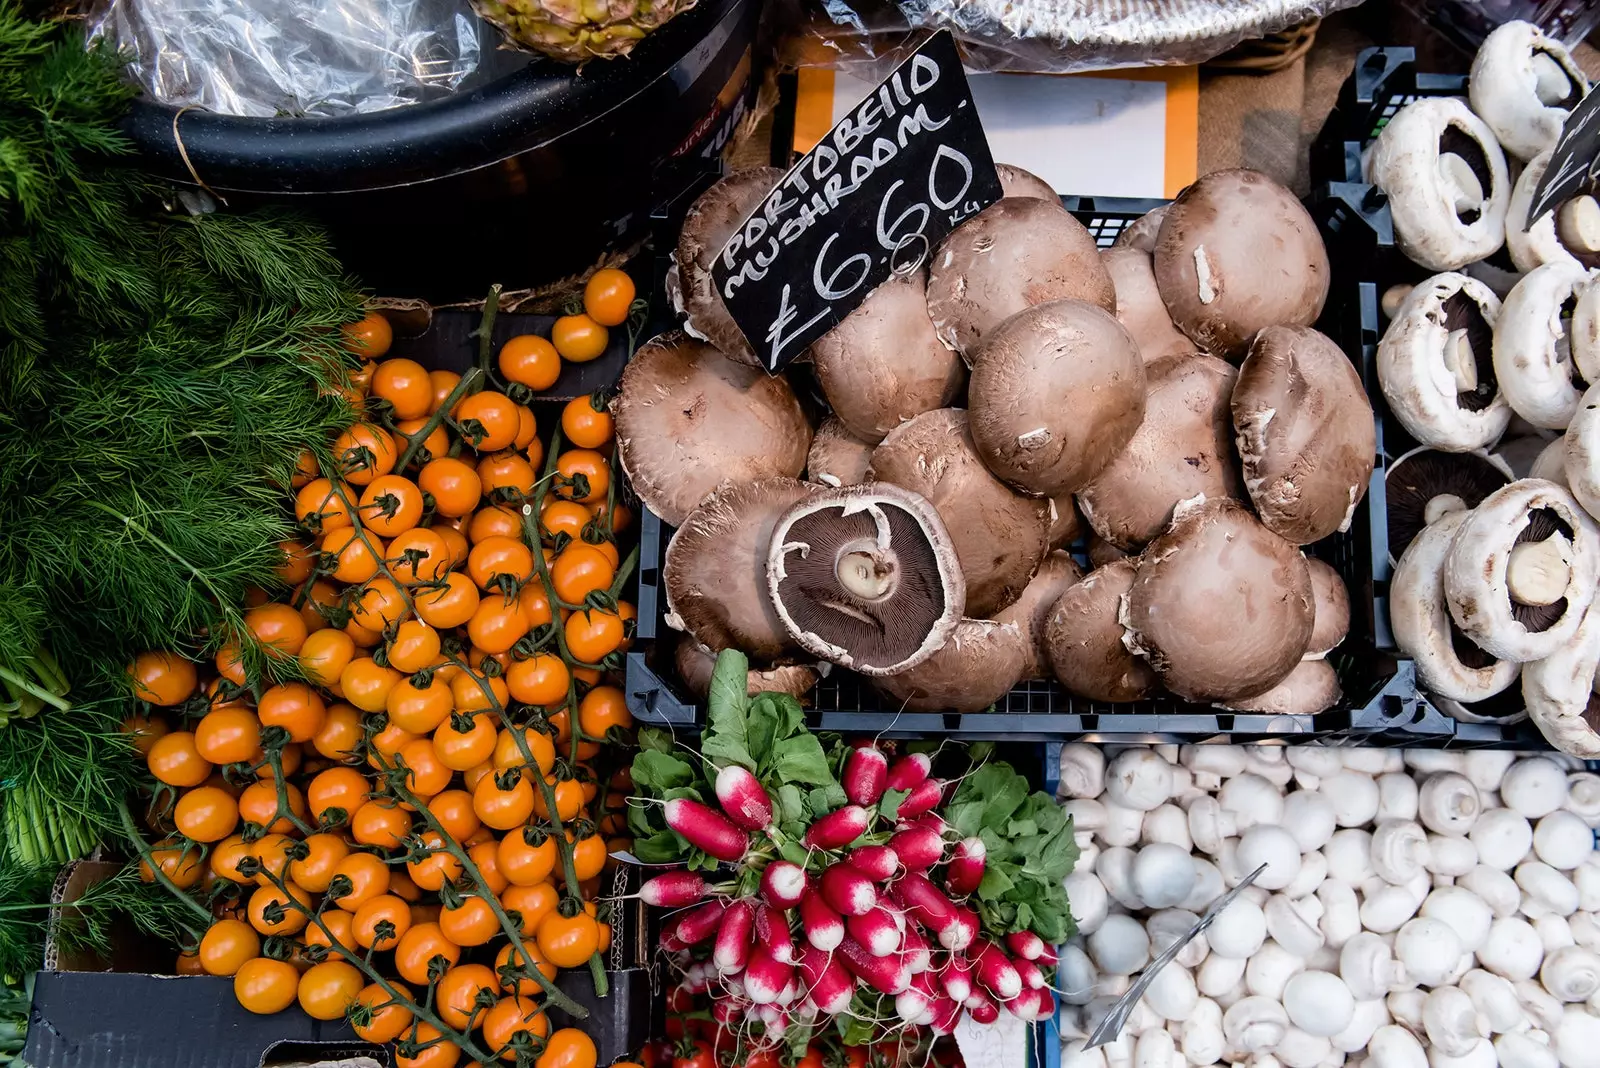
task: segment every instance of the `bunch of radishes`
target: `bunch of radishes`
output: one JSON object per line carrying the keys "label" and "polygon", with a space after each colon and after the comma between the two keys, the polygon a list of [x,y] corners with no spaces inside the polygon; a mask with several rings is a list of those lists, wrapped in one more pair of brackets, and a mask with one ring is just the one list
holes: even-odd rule
{"label": "bunch of radishes", "polygon": [[[931,758],[918,752],[891,761],[876,745],[861,741],[846,754],[840,779],[849,804],[815,819],[796,844],[777,827],[772,799],[751,771],[734,764],[718,769],[713,786],[722,811],[685,797],[665,802],[665,822],[693,846],[735,870],[726,883],[712,883],[700,872],[681,870],[658,875],[644,883],[639,896],[653,906],[682,910],[667,918],[662,942],[692,993],[715,991],[711,1012],[729,1029],[759,1023],[765,1040],[777,1041],[796,1025],[814,1027],[847,1015],[884,1027],[928,1026],[937,1034],[951,1034],[964,1012],[980,1023],[993,1023],[1003,1010],[1027,1021],[1051,1015],[1056,1007],[1045,968],[1055,965],[1055,951],[1032,931],[1010,933],[1003,949],[982,933],[979,913],[965,901],[977,891],[985,872],[985,845],[977,836],[948,844],[951,832],[937,812],[949,784],[931,775]],[[884,797],[890,790],[904,793],[897,807]]]}

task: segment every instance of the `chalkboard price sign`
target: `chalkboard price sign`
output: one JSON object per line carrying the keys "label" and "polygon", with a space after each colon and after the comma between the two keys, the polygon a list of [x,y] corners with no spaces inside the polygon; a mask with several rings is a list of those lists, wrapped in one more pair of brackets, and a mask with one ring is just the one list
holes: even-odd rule
{"label": "chalkboard price sign", "polygon": [[949,32],[940,32],[897,68],[784,176],[729,240],[712,266],[712,278],[733,318],[770,371],[780,370],[862,303],[873,290],[895,273],[908,273],[924,263],[950,230],[1002,197],[1000,184],[955,45]]}
{"label": "chalkboard price sign", "polygon": [[1591,91],[1571,110],[1564,123],[1562,133],[1552,152],[1544,174],[1536,185],[1527,218],[1530,227],[1548,211],[1575,197],[1586,193],[1593,194],[1600,185],[1600,92]]}

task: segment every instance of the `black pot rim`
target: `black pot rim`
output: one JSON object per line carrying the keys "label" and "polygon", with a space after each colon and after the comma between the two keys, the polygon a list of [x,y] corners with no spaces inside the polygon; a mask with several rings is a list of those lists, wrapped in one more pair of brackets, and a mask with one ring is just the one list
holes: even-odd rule
{"label": "black pot rim", "polygon": [[537,62],[474,90],[427,102],[376,112],[335,117],[273,118],[226,116],[194,109],[184,110],[145,99],[135,100],[123,128],[150,166],[172,178],[223,191],[285,196],[374,191],[438,180],[493,166],[605,118],[664,79],[682,78],[681,65],[710,61],[737,29],[740,9],[759,0],[703,0],[647,37],[625,58],[593,61],[552,74],[552,63]]}

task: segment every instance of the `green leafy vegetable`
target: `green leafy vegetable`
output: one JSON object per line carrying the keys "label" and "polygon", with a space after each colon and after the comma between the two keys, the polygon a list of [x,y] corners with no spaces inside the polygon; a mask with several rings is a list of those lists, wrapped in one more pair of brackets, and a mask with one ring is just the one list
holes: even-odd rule
{"label": "green leafy vegetable", "polygon": [[1078,856],[1071,822],[1054,799],[1041,792],[1029,793],[1027,780],[1006,764],[989,763],[966,775],[943,816],[961,838],[979,836],[987,848],[985,873],[975,898],[986,929],[1003,932],[1030,929],[1049,942],[1062,942],[1075,931],[1063,884]]}

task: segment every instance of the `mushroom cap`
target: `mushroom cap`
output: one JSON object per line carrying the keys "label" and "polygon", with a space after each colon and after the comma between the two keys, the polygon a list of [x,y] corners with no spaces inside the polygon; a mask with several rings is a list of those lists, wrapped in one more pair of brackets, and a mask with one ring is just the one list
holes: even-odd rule
{"label": "mushroom cap", "polygon": [[767,595],[767,549],[777,522],[793,505],[820,491],[815,485],[780,476],[749,482],[723,482],[701,502],[674,533],[665,552],[662,573],[670,626],[687,632],[713,653],[729,648],[738,648],[757,658],[772,659],[794,645]]}
{"label": "mushroom cap", "polygon": [[1003,198],[1030,198],[1043,200],[1061,206],[1060,198],[1051,185],[1040,177],[1020,167],[1011,164],[997,163],[995,167],[1000,180]]}
{"label": "mushroom cap", "polygon": [[1547,168],[1554,151],[1549,148],[1528,161],[1513,184],[1505,222],[1507,252],[1515,267],[1526,273],[1548,262],[1576,258],[1560,239],[1556,225],[1556,215],[1559,205],[1531,225],[1527,218],[1535,191]]}
{"label": "mushroom cap", "polygon": [[1476,507],[1485,497],[1512,481],[1511,473],[1499,459],[1481,452],[1443,452],[1427,448],[1418,448],[1406,453],[1389,466],[1385,476],[1389,557],[1396,560],[1432,518],[1449,510],[1469,510]]}
{"label": "mushroom cap", "polygon": [[1112,248],[1134,248],[1152,255],[1155,251],[1160,229],[1165,218],[1168,205],[1162,204],[1141,216],[1123,228],[1113,242]]}
{"label": "mushroom cap", "polygon": [[963,713],[979,712],[998,702],[1020,680],[1029,652],[1017,626],[983,619],[961,619],[943,646],[915,667],[898,673],[872,679],[873,685],[905,712],[944,711]]}
{"label": "mushroom cap", "polygon": [[1600,697],[1595,694],[1593,684],[1600,661],[1600,612],[1590,608],[1572,639],[1549,656],[1524,666],[1522,691],[1529,717],[1553,746],[1561,751],[1583,759],[1600,758]]}
{"label": "mushroom cap", "polygon": [[639,498],[671,526],[681,525],[702,498],[724,480],[747,482],[774,476],[798,477],[803,472],[813,432],[787,379],[730,359],[711,345],[679,332],[668,332],[643,345],[625,367],[612,409],[621,464]]}
{"label": "mushroom cap", "polygon": [[1010,197],[996,202],[952,231],[933,254],[927,290],[928,311],[942,343],[971,360],[972,353],[993,329],[1019,311],[1038,304],[1065,299],[1083,300],[1114,313],[1115,291],[1099,256],[1099,250],[1086,228],[1059,205],[1028,197]]}
{"label": "mushroom cap", "polygon": [[1051,549],[1064,549],[1076,542],[1083,532],[1084,526],[1073,496],[1069,493],[1049,498],[1049,521],[1048,542]]}
{"label": "mushroom cap", "polygon": [[1551,440],[1540,453],[1528,470],[1527,477],[1551,481],[1568,489],[1565,467],[1566,447],[1565,434]]}
{"label": "mushroom cap", "polygon": [[1099,569],[1117,561],[1129,558],[1129,554],[1102,538],[1091,530],[1087,539],[1086,553],[1092,569]]}
{"label": "mushroom cap", "polygon": [[[1419,443],[1455,453],[1487,447],[1504,433],[1512,415],[1511,406],[1499,389],[1492,355],[1495,326],[1502,304],[1486,286],[1462,274],[1447,271],[1414,286],[1391,321],[1379,345],[1376,360],[1379,383],[1394,415]],[[1467,391],[1450,363],[1463,341],[1470,349],[1473,365],[1464,371],[1476,385]]]}
{"label": "mushroom cap", "polygon": [[1099,473],[1135,434],[1145,413],[1145,369],[1135,342],[1113,316],[1099,307],[1079,301],[1063,300],[1033,306],[1016,314],[990,333],[974,353],[969,393],[971,436],[984,463],[996,476],[1027,494],[1051,497],[1075,491]]}
{"label": "mushroom cap", "polygon": [[1153,261],[1150,254],[1125,246],[1102,250],[1101,258],[1112,280],[1116,296],[1116,316],[1134,339],[1146,364],[1167,356],[1187,356],[1196,352],[1196,346],[1172,322],[1155,280]]}
{"label": "mushroom cap", "polygon": [[[1588,79],[1559,42],[1545,35],[1535,24],[1514,19],[1500,25],[1487,36],[1472,60],[1468,92],[1472,110],[1482,118],[1506,151],[1526,161],[1555,146],[1567,115],[1588,89]],[[1548,56],[1567,78],[1568,90],[1555,104],[1545,104],[1539,93],[1540,75],[1534,61],[1536,55]]]}
{"label": "mushroom cap", "polygon": [[1348,591],[1339,573],[1330,564],[1315,558],[1308,558],[1307,562],[1312,584],[1314,603],[1314,621],[1312,633],[1305,656],[1320,659],[1342,642],[1348,633],[1350,620],[1350,604]]}
{"label": "mushroom cap", "polygon": [[[1492,131],[1459,98],[1427,97],[1404,105],[1387,124],[1369,149],[1365,162],[1366,179],[1387,193],[1397,243],[1408,258],[1432,271],[1453,271],[1490,257],[1504,244],[1510,184],[1505,156]],[[1440,155],[1460,156],[1481,188],[1484,197],[1477,205],[1458,212],[1455,192],[1446,189],[1440,166]]]}
{"label": "mushroom cap", "polygon": [[1391,579],[1389,600],[1391,623],[1397,646],[1414,660],[1419,686],[1431,693],[1455,701],[1473,702],[1484,700],[1507,689],[1516,681],[1520,668],[1515,662],[1499,659],[1479,648],[1454,625],[1444,597],[1443,568],[1453,538],[1470,513],[1453,511],[1420,531],[1403,551]]}
{"label": "mushroom cap", "polygon": [[691,334],[711,342],[735,361],[761,367],[761,361],[729,313],[712,279],[712,264],[746,217],[771,193],[785,172],[777,167],[760,167],[731,173],[718,180],[695,200],[686,214],[680,233],[676,254],[680,297]]}
{"label": "mushroom cap", "polygon": [[1252,696],[1233,700],[1223,706],[1233,711],[1304,715],[1314,715],[1328,710],[1338,703],[1342,694],[1336,671],[1325,659],[1304,659],[1293,668],[1288,675],[1266,691]]}
{"label": "mushroom cap", "polygon": [[1572,309],[1568,337],[1572,359],[1580,376],[1591,385],[1600,381],[1600,282],[1600,272],[1590,271],[1586,281],[1575,290],[1576,302]]}
{"label": "mushroom cap", "polygon": [[1376,463],[1376,419],[1356,369],[1332,340],[1309,328],[1268,327],[1260,332],[1240,370],[1231,405],[1245,486],[1265,526],[1297,544],[1307,544],[1348,528],[1357,504],[1365,493]]}
{"label": "mushroom cap", "polygon": [[1240,502],[1225,499],[1184,502],[1177,507],[1171,527],[1143,552],[1130,592],[1123,597],[1119,612],[1127,648],[1148,660],[1166,687],[1187,700],[1226,702],[1267,690],[1286,677],[1307,650],[1314,624],[1314,600],[1308,565],[1296,547],[1258,522]]}
{"label": "mushroom cap", "polygon": [[965,608],[965,585],[951,540],[933,505],[915,493],[883,482],[817,491],[784,513],[773,526],[766,556],[766,593],[788,636],[812,654],[867,675],[881,675],[910,669],[934,654],[947,640]]}
{"label": "mushroom cap", "polygon": [[967,377],[964,361],[938,339],[928,313],[925,272],[919,270],[905,277],[893,277],[872,291],[865,301],[809,349],[817,380],[835,415],[857,438],[875,445],[896,426],[922,412],[944,407],[958,394]]}
{"label": "mushroom cap", "polygon": [[816,428],[807,457],[806,470],[808,480],[828,486],[849,486],[865,481],[874,446],[855,437],[836,416],[829,416]]}
{"label": "mushroom cap", "polygon": [[1069,554],[1054,550],[1046,557],[1018,600],[995,615],[996,622],[1017,624],[1030,655],[1022,678],[1029,679],[1043,678],[1051,674],[1044,637],[1049,616],[1061,594],[1082,580],[1083,572]]}
{"label": "mushroom cap", "polygon": [[1584,396],[1567,429],[1563,439],[1563,471],[1567,488],[1591,517],[1600,515],[1600,387],[1591,387]]}
{"label": "mushroom cap", "polygon": [[1310,326],[1321,312],[1329,286],[1329,260],[1314,221],[1293,194],[1262,173],[1249,170],[1225,170],[1204,176],[1181,193],[1167,209],[1154,254],[1154,275],[1173,322],[1204,351],[1237,362],[1259,329],[1273,325]]}
{"label": "mushroom cap", "polygon": [[[765,692],[785,693],[797,699],[801,698],[815,686],[819,677],[817,670],[808,664],[774,666],[762,669],[751,668],[747,673],[747,695],[752,696]],[[692,694],[703,700],[707,698],[717,657],[687,635],[678,642],[674,655],[675,665],[681,679]]]}
{"label": "mushroom cap", "polygon": [[[1551,482],[1527,478],[1513,483],[1487,497],[1457,529],[1444,563],[1444,590],[1451,617],[1469,639],[1492,656],[1523,663],[1548,657],[1573,637],[1593,598],[1600,569],[1600,532],[1567,490]],[[1508,570],[1514,548],[1520,543],[1541,541],[1563,536],[1571,547],[1564,555],[1570,567],[1563,597],[1542,607],[1515,604],[1508,583]]]}
{"label": "mushroom cap", "polygon": [[1230,401],[1239,373],[1232,365],[1208,355],[1169,357],[1146,365],[1147,386],[1144,419],[1125,447],[1096,476],[1078,490],[1077,501],[1088,523],[1101,537],[1127,552],[1136,550],[1165,530],[1177,503],[1197,496],[1242,498],[1245,492],[1233,450]]}
{"label": "mushroom cap", "polygon": [[974,447],[966,410],[939,409],[916,416],[889,434],[873,453],[869,477],[908,489],[932,502],[950,535],[967,585],[967,614],[987,616],[1016,601],[1048,551],[1048,501],[1021,496],[990,473]]}
{"label": "mushroom cap", "polygon": [[1058,597],[1046,621],[1044,640],[1050,667],[1057,680],[1069,691],[1096,701],[1131,702],[1153,695],[1160,683],[1150,665],[1130,652],[1122,641],[1123,631],[1118,619],[1119,602],[1132,586],[1138,565],[1134,559],[1121,559],[1097,568]]}
{"label": "mushroom cap", "polygon": [[1504,301],[1494,325],[1493,368],[1500,390],[1513,410],[1528,422],[1543,429],[1564,429],[1574,414],[1586,386],[1580,386],[1581,372],[1570,355],[1578,346],[1563,321],[1580,288],[1590,282],[1592,274],[1574,260],[1557,260],[1543,265],[1525,275]]}

